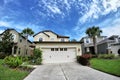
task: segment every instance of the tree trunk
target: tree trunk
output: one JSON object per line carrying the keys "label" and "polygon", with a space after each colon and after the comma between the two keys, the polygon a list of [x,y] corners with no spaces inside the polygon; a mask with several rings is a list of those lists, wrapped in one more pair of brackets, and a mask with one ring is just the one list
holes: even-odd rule
{"label": "tree trunk", "polygon": [[97,56],[97,44],[96,41],[97,43],[96,38],[97,37],[93,37],[93,38],[94,50],[94,51]]}

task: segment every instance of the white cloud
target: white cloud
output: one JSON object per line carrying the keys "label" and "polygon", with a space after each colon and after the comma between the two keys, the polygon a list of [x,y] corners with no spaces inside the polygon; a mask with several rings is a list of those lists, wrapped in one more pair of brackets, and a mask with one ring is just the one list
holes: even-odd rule
{"label": "white cloud", "polygon": [[116,12],[118,10],[116,9],[120,7],[120,0],[103,0],[102,4],[105,10],[104,11],[102,14],[104,15],[110,13],[112,11]]}
{"label": "white cloud", "polygon": [[120,27],[120,25],[119,27],[120,23],[119,25],[115,25],[114,27],[109,26],[111,27],[107,27],[102,29],[103,31],[103,35],[105,35],[109,37],[109,36],[116,35],[120,35],[120,29],[119,31]]}
{"label": "white cloud", "polygon": [[4,21],[0,21],[0,26],[9,26],[9,23]]}
{"label": "white cloud", "polygon": [[0,30],[0,35],[3,31],[5,30]]}
{"label": "white cloud", "polygon": [[[76,24],[76,25],[73,30],[77,32],[78,35],[80,31],[81,32],[85,31],[87,27],[83,26],[85,27],[82,26],[80,26],[86,22],[90,22],[89,21],[91,22],[96,19],[97,19],[101,16],[103,16],[109,14],[111,12],[117,12],[118,8],[120,8],[120,0],[101,0],[103,1],[97,0],[93,0],[93,2],[87,5],[89,6],[85,6],[88,8],[86,8],[86,12],[82,15],[82,18],[81,15],[77,23]],[[103,22],[99,23],[98,26],[103,27],[108,27],[103,29],[105,34],[103,35],[109,35],[107,34],[111,32],[108,31],[106,30],[108,29],[112,29],[117,31],[115,33],[113,32],[112,31],[110,35],[113,34],[117,34],[118,32],[118,35],[120,31],[119,28],[120,30],[119,24],[120,26],[120,19],[118,22],[117,18],[119,18],[118,17],[114,18],[114,23],[112,18],[108,19],[107,19]],[[88,27],[90,26],[89,24]],[[119,13],[118,15],[120,15]],[[115,22],[116,20],[116,24]]]}
{"label": "white cloud", "polygon": [[13,22],[1,21],[0,22],[0,27],[1,25],[3,29],[3,27],[7,28],[11,28],[18,29],[20,31],[24,30],[23,29],[28,27],[34,30],[35,31],[40,30],[38,29],[42,30],[46,27],[36,25],[31,23],[29,24],[19,23],[17,24]]}
{"label": "white cloud", "polygon": [[[98,0],[92,0],[94,1],[90,4],[88,5],[90,6],[87,6],[91,8],[87,10],[89,11],[85,11],[87,12],[81,17],[80,18],[78,22],[79,23],[83,23],[92,19],[96,19],[99,18],[100,15],[104,15],[108,14],[113,11],[114,12],[118,11],[117,10],[120,6],[120,0],[104,0],[101,2]],[[102,2],[102,6],[101,4]]]}
{"label": "white cloud", "polygon": [[54,13],[57,14],[61,14],[61,10],[56,6],[52,6],[48,5],[47,7]]}
{"label": "white cloud", "polygon": [[106,27],[102,28],[103,32],[103,35],[107,36],[116,35],[120,35],[120,18],[115,20],[111,23],[112,22],[108,22],[112,24]]}

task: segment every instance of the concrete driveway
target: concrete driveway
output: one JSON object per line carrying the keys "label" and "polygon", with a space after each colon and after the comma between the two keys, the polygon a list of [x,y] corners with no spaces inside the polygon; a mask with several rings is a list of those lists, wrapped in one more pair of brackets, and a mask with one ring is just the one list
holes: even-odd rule
{"label": "concrete driveway", "polygon": [[113,76],[99,71],[93,69],[85,66],[83,66],[77,63],[65,63],[61,64],[49,64],[41,65],[38,67],[25,78],[24,80],[120,80],[120,77]]}

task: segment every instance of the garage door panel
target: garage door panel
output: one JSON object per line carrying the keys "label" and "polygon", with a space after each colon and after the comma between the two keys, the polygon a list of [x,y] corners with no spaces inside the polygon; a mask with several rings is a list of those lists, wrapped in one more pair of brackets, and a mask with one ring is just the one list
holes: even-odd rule
{"label": "garage door panel", "polygon": [[44,48],[42,49],[43,53],[43,63],[59,63],[63,62],[61,63],[66,62],[72,62],[76,60],[76,55],[75,52],[76,54],[76,49],[74,48],[67,48],[67,51],[60,51],[60,49],[57,51],[51,51],[51,48]]}

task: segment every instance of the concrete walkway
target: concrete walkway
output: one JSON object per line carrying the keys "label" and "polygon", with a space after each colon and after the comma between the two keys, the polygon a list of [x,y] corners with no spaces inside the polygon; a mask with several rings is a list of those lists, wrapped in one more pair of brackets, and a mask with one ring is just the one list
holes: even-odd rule
{"label": "concrete walkway", "polygon": [[99,71],[93,69],[85,66],[81,66],[80,64],[76,63],[64,63],[62,64],[50,64],[42,65],[38,67],[25,78],[24,80],[120,80],[120,77],[113,76]]}

